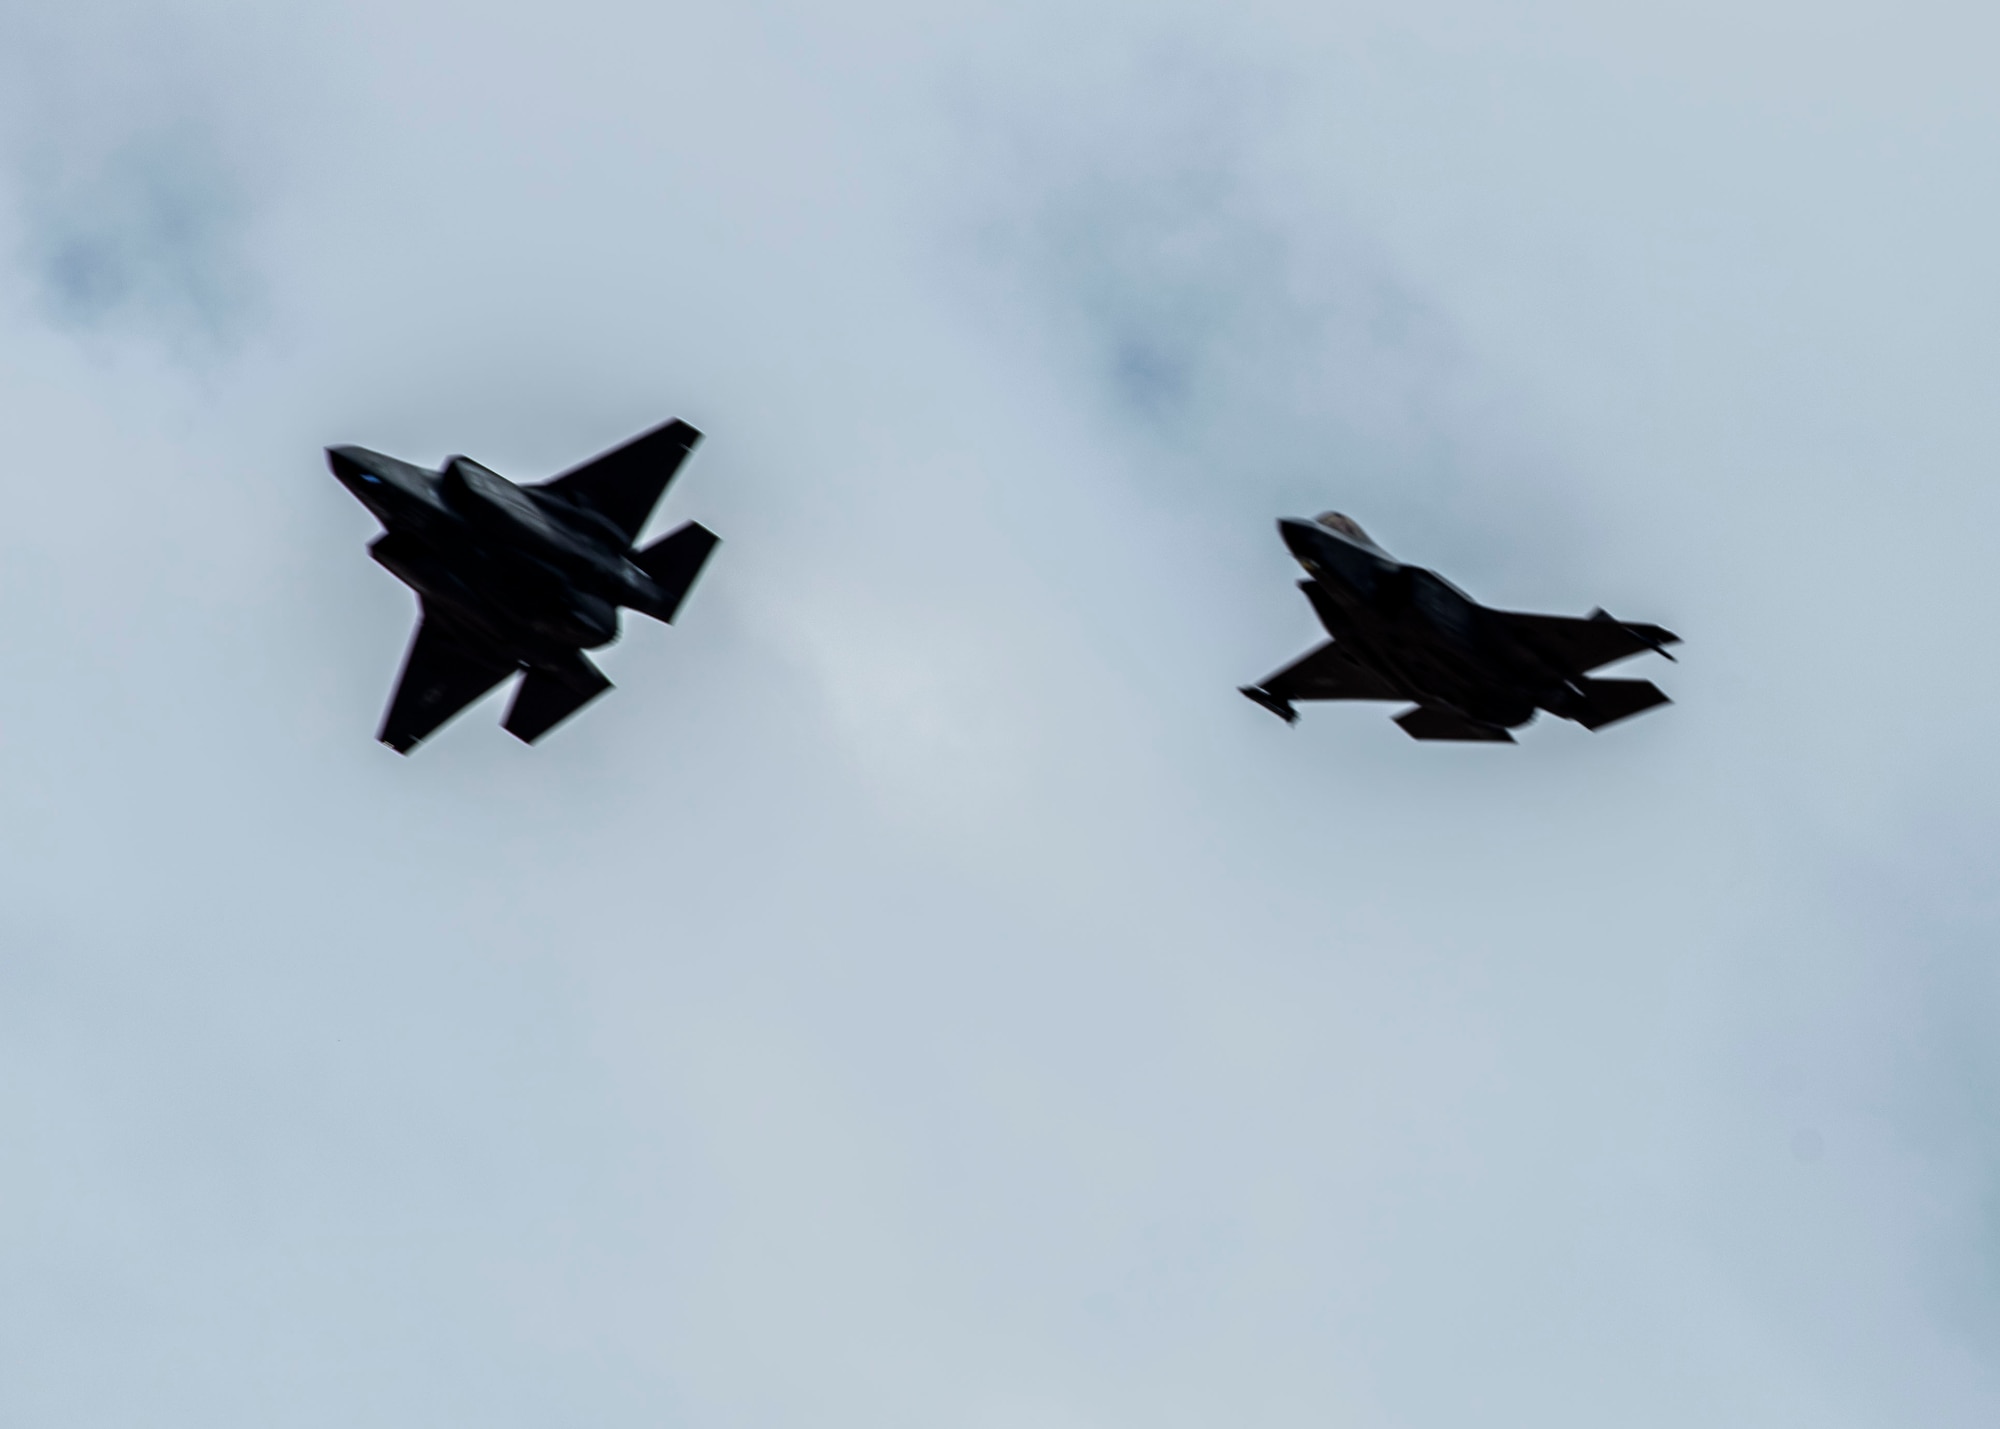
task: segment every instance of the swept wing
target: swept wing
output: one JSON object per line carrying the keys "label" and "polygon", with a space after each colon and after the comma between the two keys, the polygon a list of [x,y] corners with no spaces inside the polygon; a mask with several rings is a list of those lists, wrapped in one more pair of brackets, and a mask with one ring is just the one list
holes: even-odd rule
{"label": "swept wing", "polygon": [[1665,653],[1665,646],[1679,643],[1679,637],[1657,625],[1624,623],[1599,610],[1585,618],[1517,612],[1496,611],[1492,613],[1515,638],[1559,668],[1571,674],[1580,674],[1648,650]]}
{"label": "swept wing", "polygon": [[1405,693],[1338,643],[1330,640],[1262,682],[1261,689],[1279,700],[1395,700],[1405,698]]}
{"label": "swept wing", "polygon": [[391,705],[377,739],[400,753],[406,753],[456,714],[488,692],[517,669],[515,661],[466,641],[427,615],[420,622],[408,652]]}
{"label": "swept wing", "polygon": [[601,515],[621,532],[628,546],[635,540],[646,520],[702,433],[678,419],[652,430],[543,484],[537,488]]}

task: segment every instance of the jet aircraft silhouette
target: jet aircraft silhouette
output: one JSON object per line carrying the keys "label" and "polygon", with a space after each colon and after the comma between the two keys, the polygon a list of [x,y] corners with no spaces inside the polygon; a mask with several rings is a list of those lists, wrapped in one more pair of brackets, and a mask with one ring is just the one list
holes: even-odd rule
{"label": "jet aircraft silhouette", "polygon": [[1418,740],[1514,742],[1510,732],[1544,710],[1594,730],[1666,702],[1668,697],[1648,680],[1593,679],[1588,672],[1649,649],[1672,659],[1665,648],[1679,638],[1660,626],[1622,623],[1600,609],[1583,618],[1500,611],[1480,605],[1429,570],[1396,561],[1345,515],[1329,512],[1310,522],[1287,518],[1277,523],[1283,540],[1311,577],[1299,583],[1331,640],[1242,694],[1291,723],[1298,718],[1293,702],[1317,700],[1409,701],[1413,706],[1392,718]]}
{"label": "jet aircraft silhouette", "polygon": [[609,687],[611,682],[583,654],[617,639],[621,605],[670,623],[719,538],[692,521],[640,551],[632,544],[701,433],[676,419],[536,487],[516,485],[469,458],[454,455],[435,472],[354,445],[327,450],[331,471],[387,528],[369,548],[373,558],[417,592],[422,614],[378,740],[404,755],[458,712],[519,670],[526,671],[503,723],[507,730],[530,744]]}

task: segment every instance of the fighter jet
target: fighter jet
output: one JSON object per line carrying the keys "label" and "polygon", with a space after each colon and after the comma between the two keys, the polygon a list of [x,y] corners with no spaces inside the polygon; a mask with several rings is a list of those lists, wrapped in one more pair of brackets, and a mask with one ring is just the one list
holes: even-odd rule
{"label": "fighter jet", "polygon": [[1669,701],[1649,680],[1593,679],[1588,672],[1644,651],[1666,652],[1679,638],[1660,626],[1619,622],[1601,609],[1584,618],[1500,611],[1479,604],[1431,571],[1398,562],[1341,513],[1329,512],[1313,520],[1282,519],[1278,531],[1310,576],[1299,583],[1331,640],[1242,694],[1289,722],[1297,721],[1296,700],[1375,700],[1412,702],[1394,721],[1418,740],[1514,742],[1510,732],[1544,710],[1594,730]]}
{"label": "fighter jet", "polygon": [[633,542],[701,433],[676,419],[540,485],[519,486],[465,456],[452,456],[435,472],[353,445],[327,449],[332,472],[387,528],[368,549],[375,560],[417,592],[422,613],[378,740],[405,755],[450,718],[512,675],[525,670],[503,726],[530,744],[612,685],[583,653],[616,640],[621,605],[670,623],[719,538],[693,521],[641,550]]}

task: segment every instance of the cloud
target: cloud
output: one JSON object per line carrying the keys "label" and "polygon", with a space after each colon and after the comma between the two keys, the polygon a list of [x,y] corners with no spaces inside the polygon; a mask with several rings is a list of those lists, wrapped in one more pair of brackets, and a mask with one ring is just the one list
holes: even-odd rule
{"label": "cloud", "polygon": [[69,27],[18,14],[7,28],[11,100],[5,112],[7,174],[16,258],[32,304],[44,319],[81,336],[140,335],[183,359],[210,359],[237,346],[256,322],[261,294],[252,238],[263,186],[257,171],[272,133],[255,134],[239,111],[255,87],[224,80],[235,45],[220,42],[222,17],[183,10],[130,17],[115,7],[85,5]]}
{"label": "cloud", "polygon": [[211,136],[184,124],[173,129],[137,136],[119,150],[86,164],[46,164],[67,172],[38,175],[24,204],[26,260],[50,317],[63,325],[93,331],[124,324],[158,332],[181,344],[212,345],[239,334],[252,307],[255,288],[243,239],[249,200]]}
{"label": "cloud", "polygon": [[[50,85],[10,91],[17,306],[63,317],[0,334],[0,405],[16,479],[0,560],[0,1420],[23,1423],[960,1425],[1990,1423],[1988,1072],[1989,665],[1991,436],[1976,313],[1994,297],[1979,145],[1938,150],[1935,188],[1773,101],[1734,108],[1743,57],[1608,41],[1598,19],[1246,7],[645,9],[605,1],[561,10],[361,3],[254,24],[230,6],[176,12],[173,44],[103,40],[150,23],[125,4],[37,21]],[[541,477],[673,413],[708,432],[661,519],[700,518],[725,540],[675,628],[636,624],[603,661],[620,689],[531,751],[475,711],[404,761],[371,744],[414,605],[363,553],[373,525],[322,469],[329,441]],[[1372,710],[1319,708],[1287,730],[1233,692],[1315,638],[1271,518],[1339,504],[1390,545],[1499,603],[1626,612],[1686,628],[1674,707],[1597,736],[1559,725],[1502,751],[1417,747]],[[1900,112],[1872,89],[1856,125]]]}
{"label": "cloud", "polygon": [[[1150,496],[1213,521],[1348,506],[1385,529],[1446,536],[1435,561],[1500,560],[1505,549],[1582,540],[1566,510],[1576,503],[1558,444],[1541,430],[1530,397],[1477,357],[1442,309],[1422,295],[1300,146],[1307,87],[1295,71],[1266,57],[1253,62],[1161,38],[1086,78],[1045,79],[1034,104],[1020,104],[1013,74],[996,73],[988,99],[976,84],[954,98],[977,180],[964,183],[969,244],[984,291],[981,318],[1020,341],[1023,358],[1065,371],[1119,441],[1146,440],[1143,481]],[[1445,514],[1482,532],[1477,542],[1451,540]]]}

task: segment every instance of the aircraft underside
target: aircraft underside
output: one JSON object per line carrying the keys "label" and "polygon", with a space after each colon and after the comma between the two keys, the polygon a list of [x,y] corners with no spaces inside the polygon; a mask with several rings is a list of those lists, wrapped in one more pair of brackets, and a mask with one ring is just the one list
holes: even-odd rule
{"label": "aircraft underside", "polygon": [[633,547],[640,529],[700,434],[676,420],[537,487],[519,487],[467,458],[452,458],[437,475],[361,448],[343,447],[328,452],[335,474],[390,527],[370,548],[376,560],[417,592],[423,611],[377,739],[405,754],[453,716],[516,674],[522,676],[502,725],[523,741],[532,742],[611,687],[611,681],[583,654],[617,639],[621,604],[669,624],[715,546],[715,536],[693,521],[641,551]]}
{"label": "aircraft underside", "polygon": [[[1312,701],[1393,701],[1407,706],[1391,719],[1411,737],[1423,741],[1513,743],[1512,730],[1529,723],[1540,709],[1595,730],[1669,701],[1651,681],[1593,678],[1587,671],[1647,650],[1660,651],[1678,638],[1655,626],[1629,626],[1599,611],[1584,619],[1500,611],[1479,606],[1423,571],[1424,584],[1407,578],[1416,568],[1401,568],[1407,575],[1397,583],[1378,576],[1372,590],[1304,580],[1300,588],[1333,638],[1241,694],[1290,723],[1298,718],[1296,703]],[[1383,611],[1385,593],[1409,590],[1432,591],[1428,611],[1399,597]]]}

